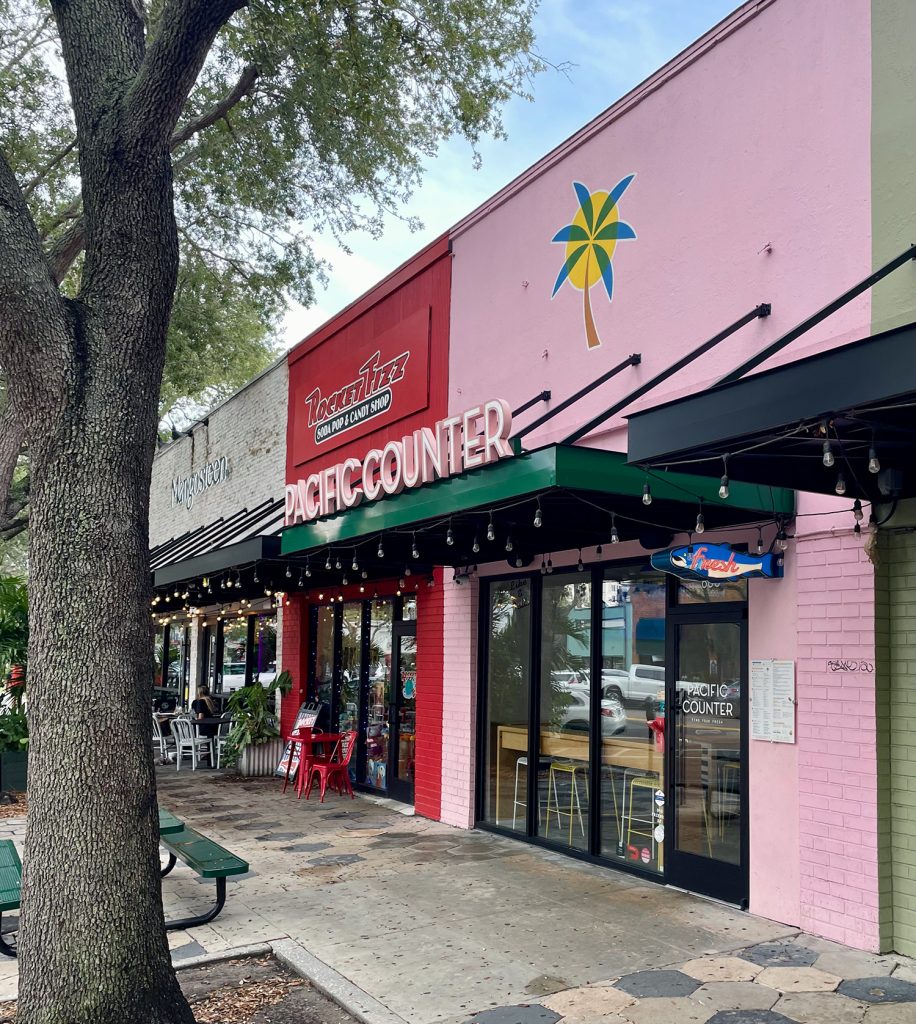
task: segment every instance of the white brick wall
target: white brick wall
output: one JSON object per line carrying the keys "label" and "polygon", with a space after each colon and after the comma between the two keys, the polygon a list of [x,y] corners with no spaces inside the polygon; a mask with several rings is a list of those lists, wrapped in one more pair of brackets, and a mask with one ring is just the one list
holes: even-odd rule
{"label": "white brick wall", "polygon": [[[245,508],[251,509],[265,500],[281,498],[284,494],[288,389],[288,366],[285,359],[209,414],[208,423],[196,426],[191,434],[169,444],[159,451],[154,459],[150,505],[150,547]],[[186,477],[223,456],[229,457],[230,478],[195,495],[191,509],[172,504],[172,481],[177,477]]]}

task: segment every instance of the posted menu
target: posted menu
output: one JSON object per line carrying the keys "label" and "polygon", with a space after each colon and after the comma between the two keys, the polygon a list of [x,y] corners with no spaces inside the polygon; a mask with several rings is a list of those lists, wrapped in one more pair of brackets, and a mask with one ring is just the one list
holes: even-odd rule
{"label": "posted menu", "polygon": [[795,743],[795,666],[792,660],[755,659],[751,661],[750,691],[751,739],[772,742]]}

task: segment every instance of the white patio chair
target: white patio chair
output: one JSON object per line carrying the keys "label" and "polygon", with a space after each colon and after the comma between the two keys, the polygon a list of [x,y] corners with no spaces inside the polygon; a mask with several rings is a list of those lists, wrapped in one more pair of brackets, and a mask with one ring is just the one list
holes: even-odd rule
{"label": "white patio chair", "polygon": [[161,723],[154,713],[152,717],[153,727],[153,739],[154,747],[158,745],[160,753],[161,761],[165,763],[170,760],[174,752],[175,743],[174,738],[171,734],[167,736],[163,732]]}
{"label": "white patio chair", "polygon": [[210,738],[196,736],[191,720],[180,717],[173,720],[171,728],[175,737],[176,751],[176,770],[180,770],[181,763],[183,756],[190,756],[192,761],[192,770],[196,770],[200,753],[209,750],[211,765],[213,761],[213,747]]}
{"label": "white patio chair", "polygon": [[213,738],[213,744],[216,749],[216,760],[215,765],[218,770],[221,766],[221,760],[223,751],[228,742],[228,738],[231,727],[231,722],[224,722],[219,724],[217,736]]}

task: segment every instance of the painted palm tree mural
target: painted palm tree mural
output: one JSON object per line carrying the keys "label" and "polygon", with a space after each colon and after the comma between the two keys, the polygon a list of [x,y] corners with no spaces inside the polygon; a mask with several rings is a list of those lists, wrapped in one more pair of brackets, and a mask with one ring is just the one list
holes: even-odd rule
{"label": "painted palm tree mural", "polygon": [[562,285],[568,280],[571,286],[583,292],[585,329],[588,349],[596,348],[601,344],[592,313],[589,291],[599,280],[603,283],[609,303],[613,297],[613,259],[618,241],[637,238],[636,233],[631,225],[620,219],[618,202],[635,177],[631,174],[621,179],[610,191],[598,190],[591,194],[586,186],[578,182],[572,182],[580,205],[572,221],[555,234],[551,242],[565,244],[564,261],[556,280],[551,297],[555,296]]}

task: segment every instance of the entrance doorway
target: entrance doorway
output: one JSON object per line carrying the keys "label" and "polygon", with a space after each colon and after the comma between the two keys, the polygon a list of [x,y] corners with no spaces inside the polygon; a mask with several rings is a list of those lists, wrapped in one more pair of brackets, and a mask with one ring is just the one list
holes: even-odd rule
{"label": "entrance doorway", "polygon": [[748,895],[747,856],[748,832],[746,767],[747,763],[747,623],[744,608],[687,607],[672,611],[669,621],[669,663],[675,667],[667,682],[666,706],[671,708],[668,739],[667,880],[674,885],[746,906]]}
{"label": "entrance doorway", "polygon": [[414,791],[414,754],[416,739],[416,597],[348,601],[312,608],[309,695],[322,705],[318,725],[338,732],[357,731],[357,745],[351,764],[351,777],[355,786],[412,803]]}

